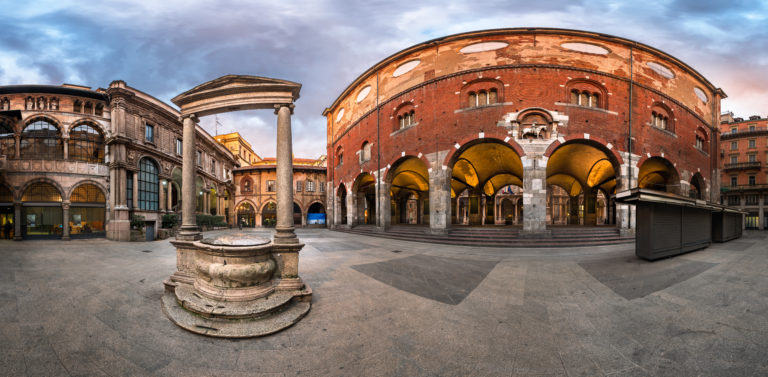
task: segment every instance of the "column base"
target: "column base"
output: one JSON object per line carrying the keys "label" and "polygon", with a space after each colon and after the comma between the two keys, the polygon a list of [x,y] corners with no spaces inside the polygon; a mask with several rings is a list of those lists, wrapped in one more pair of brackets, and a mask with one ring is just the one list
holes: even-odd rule
{"label": "column base", "polygon": [[281,244],[286,245],[299,244],[299,240],[297,236],[294,231],[295,227],[279,227],[281,228],[276,228],[276,232],[273,238],[274,244]]}
{"label": "column base", "polygon": [[183,224],[175,239],[185,241],[196,241],[202,239],[202,235],[198,226],[194,225],[189,225],[185,226]]}
{"label": "column base", "polygon": [[71,239],[71,237],[69,236],[62,236],[61,240],[66,241],[72,240]]}

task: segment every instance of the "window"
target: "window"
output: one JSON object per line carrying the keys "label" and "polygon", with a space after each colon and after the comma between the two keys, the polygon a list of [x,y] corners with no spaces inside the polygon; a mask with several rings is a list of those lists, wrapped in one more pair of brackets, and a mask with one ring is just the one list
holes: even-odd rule
{"label": "window", "polygon": [[698,149],[703,150],[703,146],[704,142],[703,138],[699,135],[697,134],[695,137],[695,147]]}
{"label": "window", "polygon": [[477,105],[477,96],[474,92],[470,92],[468,95],[468,107],[476,107]]}
{"label": "window", "polygon": [[371,143],[365,142],[363,144],[360,154],[360,163],[365,162],[371,159]]}
{"label": "window", "polygon": [[307,180],[306,183],[306,191],[309,192],[313,192],[315,191],[314,186],[314,182],[311,180]]}
{"label": "window", "polygon": [[159,198],[159,192],[158,169],[155,163],[151,160],[147,158],[143,158],[140,162],[140,167],[138,179],[138,196],[139,194],[138,202],[139,208],[145,210],[158,210]]}
{"label": "window", "polygon": [[745,195],[745,204],[748,205],[758,205],[759,203],[759,196],[756,194],[748,194],[750,195]]}
{"label": "window", "polygon": [[757,162],[756,155],[755,153],[750,153],[748,156],[748,161],[751,162]]}
{"label": "window", "polygon": [[325,182],[320,182],[318,183],[319,187],[319,191],[322,193],[326,192],[325,191]]}
{"label": "window", "polygon": [[90,102],[86,102],[83,109],[83,113],[88,114],[90,115],[94,113],[93,110],[93,104]]}
{"label": "window", "polygon": [[489,90],[488,99],[488,105],[497,103],[497,97],[498,97],[497,93],[497,89],[493,88]]}
{"label": "window", "polygon": [[216,162],[212,157],[211,162],[211,172],[215,177],[216,175]]}
{"label": "window", "polygon": [[498,91],[496,88],[492,88],[488,90],[480,90],[476,92],[473,91],[468,93],[467,102],[468,107],[480,107],[489,105],[497,103],[498,99]]}
{"label": "window", "polygon": [[756,177],[754,175],[750,175],[748,178],[748,184],[751,185],[755,185],[756,183]]}
{"label": "window", "polygon": [[182,140],[177,138],[176,141],[176,154],[180,156],[182,155],[183,151],[183,144]]}
{"label": "window", "polygon": [[730,133],[732,134],[736,134],[737,133],[737,129],[738,128],[734,127],[730,129]]}
{"label": "window", "polygon": [[154,126],[146,123],[145,128],[145,141],[150,143],[154,143]]}
{"label": "window", "polygon": [[97,104],[95,107],[95,115],[98,116],[103,116],[103,104]]}
{"label": "window", "polygon": [[738,196],[729,196],[728,199],[728,205],[734,206],[740,204],[740,197]]}
{"label": "window", "polygon": [[730,179],[730,186],[733,187],[737,186],[737,176],[731,176]]}
{"label": "window", "polygon": [[301,192],[302,190],[302,181],[298,181],[297,179],[296,184],[296,192]]}
{"label": "window", "polygon": [[133,172],[127,172],[126,175],[126,186],[127,190],[126,194],[127,204],[128,208],[133,208]]}
{"label": "window", "polygon": [[196,160],[198,166],[201,166],[202,164],[202,153],[201,151],[197,151]]}
{"label": "window", "polygon": [[56,126],[44,119],[37,119],[25,127],[21,135],[20,149],[22,158],[44,159],[59,159],[63,158],[63,143],[59,130]]}
{"label": "window", "polygon": [[653,113],[652,111],[652,122],[651,124],[656,127],[667,130],[668,118],[668,117],[660,113],[658,113],[654,111]]}
{"label": "window", "polygon": [[598,93],[591,92],[586,90],[581,91],[577,89],[573,89],[571,92],[571,104],[588,107],[597,108],[601,107],[599,102],[600,96]]}
{"label": "window", "polygon": [[407,112],[398,116],[399,128],[402,129],[412,125],[415,124],[414,115],[415,114],[414,110],[409,111],[411,112]]}
{"label": "window", "polygon": [[248,178],[243,178],[242,182],[241,191],[244,192],[252,192],[252,181]]}
{"label": "window", "polygon": [[104,163],[104,138],[100,132],[93,126],[86,124],[75,126],[70,132],[69,149],[69,159],[98,163]]}
{"label": "window", "polygon": [[748,147],[751,148],[756,148],[756,139],[749,139],[748,142]]}
{"label": "window", "polygon": [[755,131],[756,129],[756,125],[750,125],[748,126],[749,131]]}
{"label": "window", "polygon": [[729,149],[733,150],[737,150],[738,148],[738,142],[736,141],[732,141],[731,144],[731,148]]}
{"label": "window", "polygon": [[738,155],[731,155],[730,158],[730,163],[733,164],[737,163],[738,161]]}
{"label": "window", "polygon": [[275,192],[275,181],[273,180],[267,180],[266,185],[267,186],[266,189],[267,192]]}

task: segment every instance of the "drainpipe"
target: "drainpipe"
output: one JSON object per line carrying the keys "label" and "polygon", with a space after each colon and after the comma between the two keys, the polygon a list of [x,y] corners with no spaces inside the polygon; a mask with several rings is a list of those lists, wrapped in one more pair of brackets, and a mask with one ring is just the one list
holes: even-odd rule
{"label": "drainpipe", "polygon": [[[629,94],[629,101],[628,132],[628,188],[632,189],[632,156],[633,148],[632,135],[633,113],[633,74],[633,47],[630,47],[630,71]],[[631,206],[628,206],[628,216],[627,229],[631,229]]]}

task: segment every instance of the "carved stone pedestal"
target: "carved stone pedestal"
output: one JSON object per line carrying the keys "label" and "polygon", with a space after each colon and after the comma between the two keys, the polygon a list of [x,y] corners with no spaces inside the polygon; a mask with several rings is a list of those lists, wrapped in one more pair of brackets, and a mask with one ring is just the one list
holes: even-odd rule
{"label": "carved stone pedestal", "polygon": [[162,302],[164,312],[175,324],[189,331],[208,336],[234,338],[244,338],[271,334],[293,325],[306,315],[311,306],[311,291],[297,275],[298,253],[304,244],[278,245],[261,238],[243,234],[235,234],[199,241],[176,241],[179,270],[164,283],[166,287]]}

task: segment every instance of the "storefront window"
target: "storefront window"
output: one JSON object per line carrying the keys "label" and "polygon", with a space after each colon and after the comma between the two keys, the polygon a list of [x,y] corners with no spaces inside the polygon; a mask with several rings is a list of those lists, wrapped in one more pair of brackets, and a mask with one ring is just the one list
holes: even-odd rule
{"label": "storefront window", "polygon": [[43,238],[52,237],[61,237],[63,232],[61,198],[59,191],[53,185],[46,183],[35,183],[26,189],[22,198],[23,211],[22,212],[22,234],[25,238],[39,237]]}
{"label": "storefront window", "polygon": [[70,228],[70,233],[72,237],[100,237],[105,235],[105,212],[106,202],[104,193],[96,185],[90,184],[84,184],[77,187],[72,194],[70,198],[71,203],[69,224]]}

